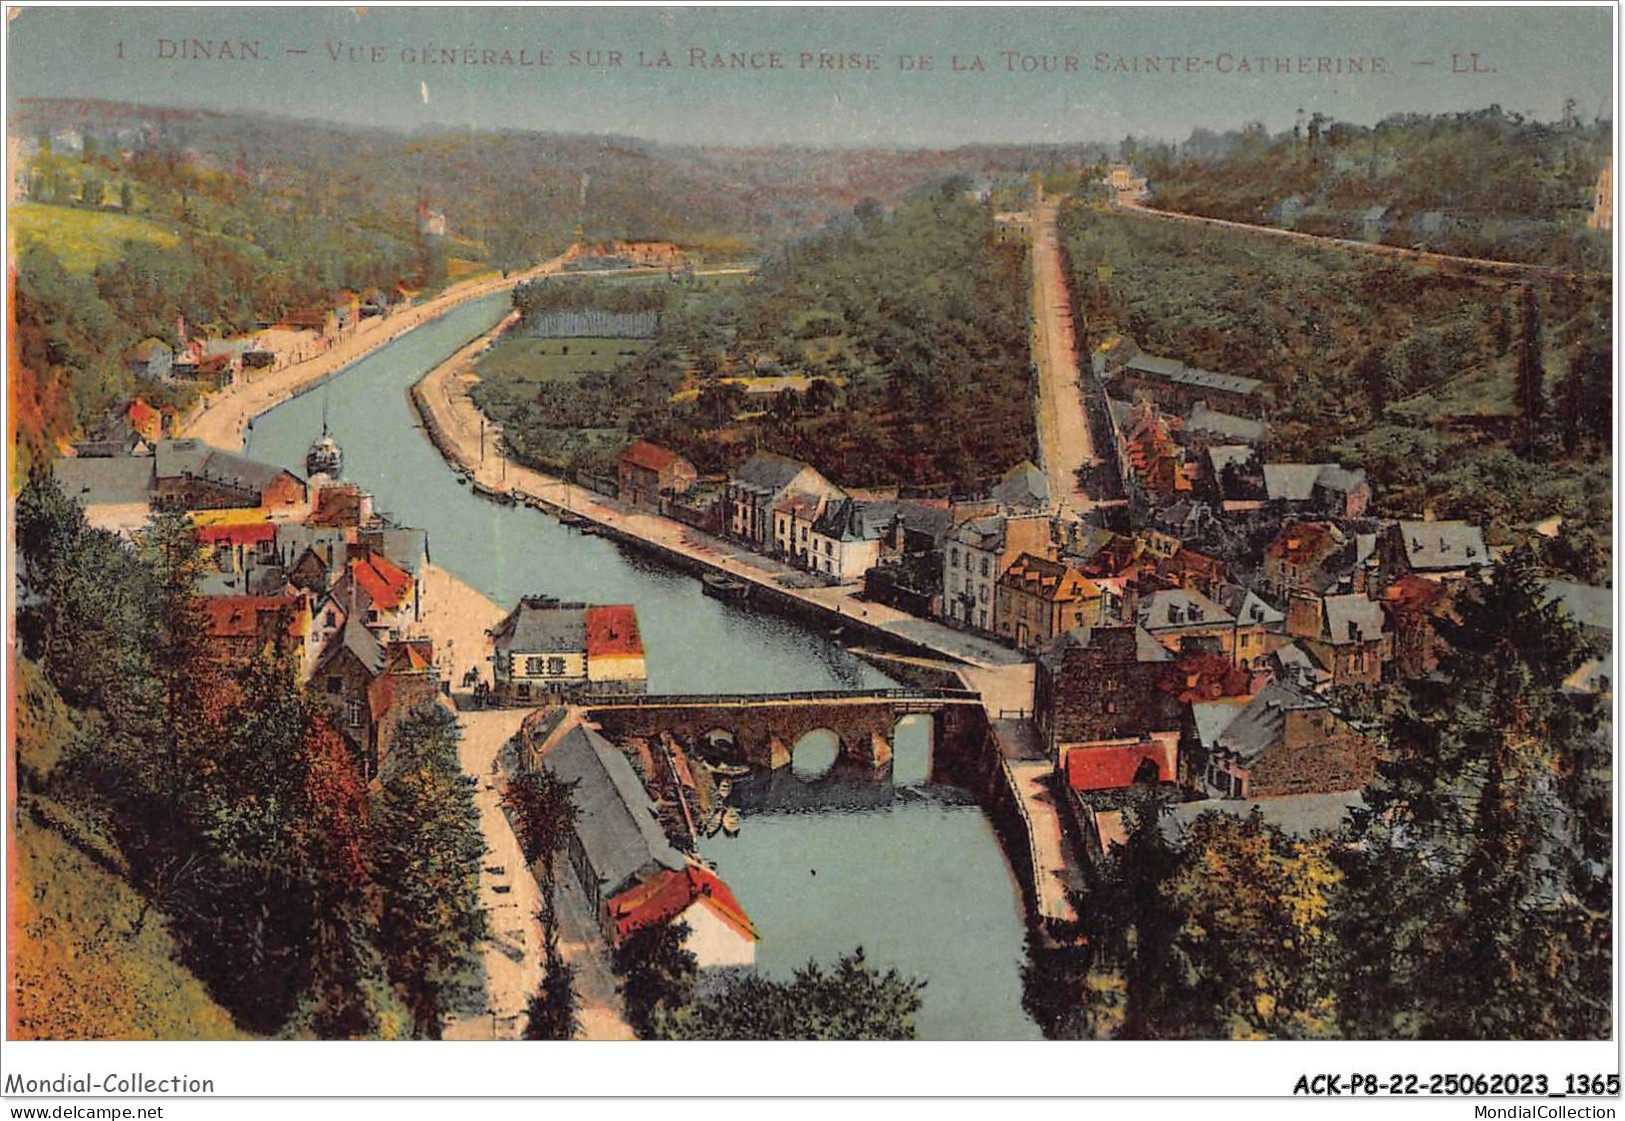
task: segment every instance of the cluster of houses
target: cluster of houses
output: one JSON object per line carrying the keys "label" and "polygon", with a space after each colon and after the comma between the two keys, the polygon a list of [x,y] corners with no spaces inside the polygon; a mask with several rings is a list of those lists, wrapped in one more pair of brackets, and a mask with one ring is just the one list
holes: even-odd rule
{"label": "cluster of houses", "polygon": [[525,597],[492,631],[494,693],[498,703],[533,704],[553,699],[591,695],[644,693],[647,685],[647,671],[635,607],[628,605],[594,605],[563,603],[552,597],[532,596]]}
{"label": "cluster of houses", "polygon": [[[83,507],[90,524],[130,535],[140,530],[155,510],[187,511],[205,569],[199,581],[205,642],[225,664],[243,665],[262,658],[285,659],[297,676],[330,712],[332,723],[351,745],[369,777],[375,775],[404,716],[443,694],[431,641],[422,633],[423,569],[429,558],[427,533],[391,524],[374,510],[371,496],[350,483],[305,480],[284,469],[187,439],[157,439],[123,454],[82,454],[57,460],[54,470],[59,486]],[[148,410],[131,406],[131,423],[145,423]]]}

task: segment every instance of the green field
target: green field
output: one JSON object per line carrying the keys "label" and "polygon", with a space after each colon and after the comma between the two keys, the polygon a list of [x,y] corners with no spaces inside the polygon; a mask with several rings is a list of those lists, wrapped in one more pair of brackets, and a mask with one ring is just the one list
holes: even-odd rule
{"label": "green field", "polygon": [[168,249],[180,244],[177,235],[150,221],[117,213],[35,203],[21,203],[10,208],[11,227],[18,248],[30,241],[42,241],[71,273],[90,273],[100,264],[120,259],[125,242],[146,242]]}
{"label": "green field", "polygon": [[607,371],[642,352],[649,345],[647,340],[622,338],[587,338],[543,339],[517,337],[502,340],[477,362],[476,371],[483,381],[512,385],[574,380],[586,373]]}

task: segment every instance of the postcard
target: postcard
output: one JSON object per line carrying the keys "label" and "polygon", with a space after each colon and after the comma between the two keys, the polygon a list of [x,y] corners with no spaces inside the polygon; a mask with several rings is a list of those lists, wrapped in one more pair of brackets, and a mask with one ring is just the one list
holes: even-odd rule
{"label": "postcard", "polygon": [[[1591,1041],[1613,1056],[1613,9],[1608,7],[26,8],[8,10],[6,117],[10,581],[6,1036],[12,1041],[239,1041],[210,1055],[290,1041],[889,1041],[1032,1043],[1223,1041],[1226,1068],[1197,1093],[1525,1096],[1618,1094],[1617,1060],[1582,1068],[1568,1051],[1364,1068],[1331,1090],[1308,1068],[1264,1075],[1265,1041]],[[10,1096],[277,1094],[272,1069],[82,1076],[29,1059],[5,1085]],[[387,1092],[423,1094],[449,1049],[421,1047]],[[1095,1085],[1009,1092],[1162,1092],[1134,1062]]]}

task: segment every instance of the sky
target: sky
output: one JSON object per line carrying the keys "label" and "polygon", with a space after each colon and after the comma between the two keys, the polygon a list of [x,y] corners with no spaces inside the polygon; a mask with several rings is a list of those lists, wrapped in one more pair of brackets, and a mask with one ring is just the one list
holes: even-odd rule
{"label": "sky", "polygon": [[963,143],[1116,141],[1128,134],[1181,140],[1197,127],[1221,130],[1260,120],[1273,131],[1291,126],[1299,109],[1366,125],[1394,112],[1443,112],[1500,106],[1550,120],[1571,97],[1584,117],[1611,115],[1613,14],[1609,7],[1224,7],[458,8],[23,8],[8,25],[7,105],[28,97],[98,98],[403,128],[440,127],[610,133],[668,142],[948,147]]}

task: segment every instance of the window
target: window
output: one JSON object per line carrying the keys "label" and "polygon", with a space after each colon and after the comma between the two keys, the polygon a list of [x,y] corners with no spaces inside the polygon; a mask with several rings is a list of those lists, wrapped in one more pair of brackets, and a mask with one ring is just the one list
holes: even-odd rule
{"label": "window", "polygon": [[364,722],[364,712],[362,704],[358,701],[351,701],[346,703],[346,722],[351,727],[360,727]]}
{"label": "window", "polygon": [[979,587],[979,599],[984,605],[988,600],[988,586],[984,584]]}
{"label": "window", "polygon": [[326,692],[330,695],[337,695],[343,692],[343,682],[341,677],[337,676],[329,676],[326,680]]}
{"label": "window", "polygon": [[563,657],[559,656],[552,656],[547,659],[547,671],[549,676],[562,676],[565,671],[565,661]]}
{"label": "window", "polygon": [[979,627],[984,630],[986,630],[988,625],[988,617],[986,609],[979,611]]}
{"label": "window", "polygon": [[539,656],[531,656],[526,658],[525,667],[525,672],[527,676],[541,676],[544,672],[545,659]]}
{"label": "window", "polygon": [[981,575],[987,578],[990,574],[990,558],[984,556],[981,560]]}
{"label": "window", "polygon": [[336,613],[330,608],[325,615],[325,626],[331,628],[336,626]]}
{"label": "window", "polygon": [[950,550],[950,566],[954,568],[959,568],[959,553],[956,547]]}

